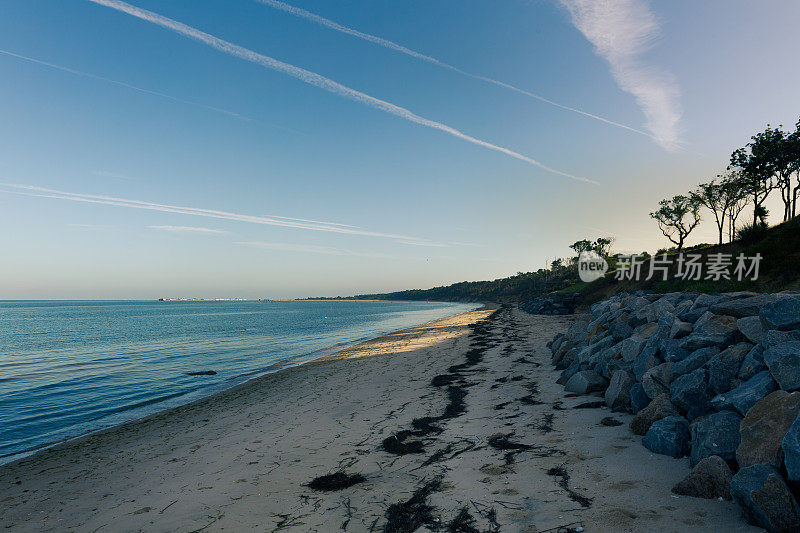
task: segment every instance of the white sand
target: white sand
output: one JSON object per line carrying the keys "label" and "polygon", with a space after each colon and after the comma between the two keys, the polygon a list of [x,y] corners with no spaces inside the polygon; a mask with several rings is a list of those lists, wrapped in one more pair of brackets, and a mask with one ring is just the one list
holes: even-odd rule
{"label": "white sand", "polygon": [[[669,488],[688,472],[688,461],[650,454],[626,426],[631,416],[611,413],[605,409],[570,409],[592,398],[565,398],[544,344],[570,323],[568,318],[533,316],[514,310],[500,313],[489,335],[499,343],[485,352],[483,362],[459,373],[467,383],[466,414],[438,423],[444,431],[425,440],[425,453],[394,456],[379,448],[384,438],[409,427],[415,417],[440,415],[447,403],[447,387],[431,387],[431,378],[464,361],[471,339],[467,325],[490,314],[485,310],[467,313],[377,339],[318,361],[263,377],[199,402],[44,451],[0,469],[0,526],[6,531],[358,531],[383,530],[389,505],[408,500],[416,489],[438,477],[442,486],[426,500],[439,523],[449,523],[465,507],[483,531],[499,524],[501,531],[542,531],[573,523],[591,531],[759,531],[745,524],[733,503],[673,496]],[[367,481],[337,492],[316,492],[305,486],[312,478],[339,470],[366,475]],[[507,464],[505,453],[487,445],[490,435],[513,432],[510,441],[531,445]],[[610,415],[626,423],[618,427],[602,427],[598,421]],[[441,461],[422,466],[438,450],[447,450]],[[570,477],[548,475],[548,470],[562,465]],[[588,507],[581,506],[580,497],[592,498]],[[518,401],[527,395],[536,405]]]}

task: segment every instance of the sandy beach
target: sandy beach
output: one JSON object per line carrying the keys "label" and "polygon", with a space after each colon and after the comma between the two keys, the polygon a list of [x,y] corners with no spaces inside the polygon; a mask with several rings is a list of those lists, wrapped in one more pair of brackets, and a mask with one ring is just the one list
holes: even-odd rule
{"label": "sandy beach", "polygon": [[[581,526],[586,531],[759,531],[743,522],[734,503],[674,496],[669,489],[689,472],[688,460],[651,454],[626,427],[632,416],[587,404],[587,398],[569,397],[558,384],[545,343],[568,326],[573,318],[536,316],[509,307],[473,311],[378,338],[324,358],[251,381],[207,399],[55,447],[0,468],[0,524],[5,531],[383,531],[425,530],[542,532]],[[363,481],[341,490],[319,491],[307,486],[314,478],[339,471],[363,476]],[[609,416],[623,424],[611,427],[600,422]]]}

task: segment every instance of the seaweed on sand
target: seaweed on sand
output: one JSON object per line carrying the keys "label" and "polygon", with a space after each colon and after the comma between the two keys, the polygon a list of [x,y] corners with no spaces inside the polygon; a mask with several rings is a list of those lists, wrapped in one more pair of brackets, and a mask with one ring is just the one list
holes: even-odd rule
{"label": "seaweed on sand", "polygon": [[499,450],[527,450],[532,448],[532,446],[510,440],[514,433],[506,434],[498,433],[489,437],[488,444],[493,448]]}
{"label": "seaweed on sand", "polygon": [[465,506],[454,519],[447,525],[447,531],[453,533],[480,533],[478,529],[474,525],[476,521],[472,515],[468,511]]}
{"label": "seaweed on sand", "polygon": [[334,491],[341,490],[366,481],[366,478],[360,474],[349,474],[341,471],[315,478],[307,484],[310,489],[321,491]]}
{"label": "seaweed on sand", "polygon": [[432,513],[434,508],[427,503],[428,496],[440,489],[441,484],[439,479],[434,479],[417,489],[407,501],[393,504],[386,511],[387,522],[384,527],[384,533],[410,533],[425,525],[432,529],[438,529],[438,522]]}
{"label": "seaweed on sand", "polygon": [[402,455],[420,453],[424,453],[424,443],[419,440],[407,440],[408,438],[416,435],[416,431],[404,430],[382,440],[382,447],[386,452],[398,455]]}

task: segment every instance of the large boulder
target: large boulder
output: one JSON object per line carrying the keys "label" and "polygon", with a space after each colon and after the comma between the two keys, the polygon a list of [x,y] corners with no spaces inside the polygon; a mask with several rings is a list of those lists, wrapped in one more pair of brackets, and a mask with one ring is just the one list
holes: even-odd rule
{"label": "large boulder", "polygon": [[635,415],[651,403],[651,399],[647,396],[641,383],[635,383],[630,390],[630,404],[631,410]]}
{"label": "large boulder", "polygon": [[800,531],[800,507],[777,469],[769,464],[758,464],[743,468],[734,475],[731,482],[731,495],[736,503],[743,509],[745,516],[751,524],[759,526],[771,532],[795,532]]}
{"label": "large boulder", "polygon": [[699,461],[688,475],[671,489],[676,494],[701,498],[714,499],[721,498],[731,500],[730,489],[731,480],[733,475],[729,465],[718,456],[710,456]]}
{"label": "large boulder", "polygon": [[669,393],[669,385],[672,380],[672,374],[670,369],[673,363],[667,362],[658,365],[646,371],[644,374],[641,382],[644,390],[648,397],[652,399],[661,394]]}
{"label": "large boulder", "polygon": [[692,323],[683,321],[677,318],[673,323],[672,327],[670,331],[670,338],[675,339],[681,339],[687,336],[692,332],[694,327]]}
{"label": "large boulder", "polygon": [[645,435],[652,425],[657,421],[670,416],[680,416],[680,413],[670,400],[668,395],[663,394],[653,399],[648,405],[639,411],[630,423],[630,427],[633,432],[638,435]]}
{"label": "large boulder", "polygon": [[690,421],[711,411],[710,402],[713,396],[708,381],[708,375],[705,369],[700,368],[688,374],[676,378],[670,385],[670,398],[673,404],[687,412],[687,417]]}
{"label": "large boulder", "polygon": [[736,323],[736,318],[726,315],[720,315],[709,312],[707,312],[699,318],[695,324],[693,332],[689,336],[685,337],[681,345],[682,348],[690,351],[709,346],[726,346],[734,343],[741,334],[738,329]]}
{"label": "large boulder", "polygon": [[761,342],[765,349],[773,347],[777,345],[792,342],[800,342],[800,330],[785,331],[773,330],[767,330]]}
{"label": "large boulder", "polygon": [[716,347],[706,347],[691,352],[687,357],[682,360],[675,363],[671,369],[674,376],[687,374],[695,370],[704,366],[709,360],[720,352],[720,348]]}
{"label": "large boulder", "polygon": [[748,343],[739,343],[724,350],[709,360],[707,364],[709,376],[709,383],[713,392],[718,395],[731,390],[742,363],[753,346]]}
{"label": "large boulder", "polygon": [[740,318],[737,322],[737,327],[744,337],[749,341],[755,344],[761,342],[765,334],[765,330],[759,316],[750,316],[748,317]]}
{"label": "large boulder", "polygon": [[800,389],[800,341],[790,341],[767,348],[764,352],[764,361],[781,389],[788,391],[792,391]]}
{"label": "large boulder", "polygon": [[741,440],[736,452],[736,458],[739,466],[743,467],[761,463],[768,463],[778,468],[783,464],[783,452],[781,446],[784,437],[800,412],[800,393],[788,393],[784,391],[775,391],[756,403],[747,413],[740,425]]}
{"label": "large boulder", "polygon": [[646,448],[655,453],[666,455],[676,458],[686,456],[689,450],[690,436],[689,425],[687,420],[680,416],[669,416],[657,421],[652,424],[643,438],[642,443]]}
{"label": "large boulder", "polygon": [[739,318],[755,316],[758,316],[762,307],[774,302],[778,297],[773,294],[758,294],[752,296],[722,301],[710,307],[711,311],[718,314],[727,315]]}
{"label": "large boulder", "polygon": [[739,369],[738,378],[744,381],[748,380],[757,374],[763,371],[768,370],[763,358],[764,350],[763,346],[757,343],[748,353]]}
{"label": "large boulder", "polygon": [[608,383],[603,377],[593,370],[583,370],[574,374],[565,384],[566,391],[578,394],[585,394],[593,392],[602,391],[606,388]]}
{"label": "large boulder", "polygon": [[641,352],[647,342],[647,338],[638,335],[634,335],[621,341],[621,354],[624,361],[633,362]]}
{"label": "large boulder", "polygon": [[689,356],[692,353],[679,347],[682,341],[679,339],[667,338],[661,340],[658,345],[660,358],[667,362],[678,362],[683,360]]}
{"label": "large boulder", "polygon": [[786,330],[795,330],[800,329],[800,299],[790,296],[781,296],[773,302],[768,304],[761,308],[760,313],[760,317],[765,329]]}
{"label": "large boulder", "polygon": [[667,297],[663,297],[645,308],[646,312],[646,319],[650,322],[656,322],[666,315],[672,315],[675,309],[674,305],[669,300]]}
{"label": "large boulder", "polygon": [[742,418],[739,414],[733,411],[724,411],[711,414],[698,420],[691,425],[691,446],[690,465],[695,466],[700,460],[713,455],[717,455],[727,461],[733,461],[736,457],[736,451],[740,442],[740,422]]}
{"label": "large boulder", "polygon": [[605,399],[607,406],[613,410],[620,409],[626,409],[630,407],[630,393],[631,389],[635,383],[633,376],[630,372],[623,370],[616,370],[613,374],[609,383],[608,387],[605,392]]}
{"label": "large boulder", "polygon": [[656,366],[662,362],[657,355],[658,350],[657,343],[651,342],[647,344],[639,355],[633,362],[631,367],[637,381],[641,381],[646,371]]}
{"label": "large boulder", "polygon": [[717,410],[731,409],[736,411],[743,416],[760,400],[776,390],[777,386],[769,372],[764,370],[751,378],[738,387],[728,392],[718,395],[711,400],[711,406]]}
{"label": "large boulder", "polygon": [[796,486],[800,486],[800,416],[798,416],[792,424],[784,437],[781,445],[784,456],[784,463],[786,470],[788,480]]}

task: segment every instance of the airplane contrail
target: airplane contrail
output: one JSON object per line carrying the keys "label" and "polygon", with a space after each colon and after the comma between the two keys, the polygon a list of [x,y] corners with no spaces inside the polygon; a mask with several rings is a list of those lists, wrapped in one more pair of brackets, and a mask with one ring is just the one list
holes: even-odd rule
{"label": "airplane contrail", "polygon": [[160,97],[184,104],[220,113],[243,120],[252,121],[252,119],[231,111],[187,100],[152,90],[139,87],[123,82],[97,75],[44,61],[5,50],[0,49],[1,54],[75,75],[109,83],[143,93]]}
{"label": "airplane contrail", "polygon": [[318,74],[259,53],[219,38],[182,23],[158,14],[118,0],[87,0],[93,3],[105,6],[157,25],[198,41],[227,54],[288,75],[308,84],[418,124],[441,131],[476,145],[502,153],[552,173],[587,183],[598,184],[595,181],[551,168],[534,159],[504,147],[475,138],[447,125],[417,115],[409,110],[363,93]]}
{"label": "airplane contrail", "polygon": [[507,83],[484,76],[471,73],[427,55],[413,50],[389,40],[359,31],[343,25],[306,10],[285,3],[277,0],[256,0],[257,2],[340,32],[433,64],[471,78],[495,85],[524,95],[556,107],[566,110],[654,139],[653,135],[645,131],[572,107],[562,104]]}

